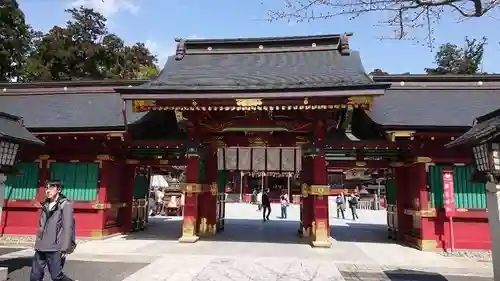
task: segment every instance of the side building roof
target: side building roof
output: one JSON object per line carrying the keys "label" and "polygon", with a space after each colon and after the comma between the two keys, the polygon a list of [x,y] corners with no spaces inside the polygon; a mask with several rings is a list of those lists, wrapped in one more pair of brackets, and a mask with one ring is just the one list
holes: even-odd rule
{"label": "side building roof", "polygon": [[376,81],[393,83],[383,96],[375,97],[373,108],[369,115],[375,122],[388,128],[396,128],[400,127],[411,128],[423,128],[444,127],[462,129],[470,128],[475,118],[497,109],[500,107],[500,75],[462,75],[458,76],[452,75],[383,75],[372,77]]}
{"label": "side building roof", "polygon": [[[123,112],[123,102],[118,93],[114,92],[113,87],[125,85],[136,85],[145,81],[70,81],[66,82],[24,83],[16,83],[0,84],[0,112],[5,112],[13,115],[22,116],[25,126],[32,131],[36,132],[59,131],[123,130],[125,126]],[[126,109],[126,115],[127,123],[135,122],[145,114],[143,113],[134,113],[130,105]]]}

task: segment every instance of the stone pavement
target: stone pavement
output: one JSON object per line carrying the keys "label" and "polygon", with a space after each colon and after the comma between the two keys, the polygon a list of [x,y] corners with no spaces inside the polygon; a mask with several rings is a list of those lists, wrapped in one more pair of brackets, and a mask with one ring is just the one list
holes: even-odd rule
{"label": "stone pavement", "polygon": [[[228,204],[226,227],[224,232],[211,239],[202,238],[197,244],[180,244],[176,242],[181,232],[181,223],[180,218],[154,217],[147,231],[114,237],[106,240],[88,242],[79,245],[77,251],[69,258],[68,273],[80,281],[114,280],[135,281],[193,281],[272,280],[312,281],[335,280],[425,280],[433,281],[492,280],[491,264],[444,257],[438,254],[422,252],[392,243],[386,240],[385,211],[360,211],[360,221],[343,220],[331,218],[332,236],[336,239],[331,249],[313,249],[296,236],[299,214],[299,206],[290,206],[288,220],[278,219],[279,205],[274,206],[271,221],[265,223],[261,221],[261,213],[256,211],[256,206],[244,204]],[[0,256],[3,261],[26,257],[32,254],[30,249],[6,254]],[[14,281],[27,280],[12,273]]]}

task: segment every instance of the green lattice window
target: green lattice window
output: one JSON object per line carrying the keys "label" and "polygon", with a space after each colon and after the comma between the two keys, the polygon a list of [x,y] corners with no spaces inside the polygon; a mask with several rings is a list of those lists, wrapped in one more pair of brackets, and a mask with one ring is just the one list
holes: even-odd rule
{"label": "green lattice window", "polygon": [[15,167],[22,171],[22,175],[8,175],[5,183],[4,196],[6,200],[12,199],[15,200],[31,200],[35,199],[38,190],[39,168],[38,163],[26,163],[22,162],[17,164]]}
{"label": "green lattice window", "polygon": [[430,194],[431,206],[438,208],[443,208],[443,196],[442,175],[441,173],[443,169],[454,169],[454,181],[455,203],[457,208],[478,209],[486,209],[486,190],[484,184],[474,184],[469,181],[474,168],[470,166],[455,166],[437,165],[435,166],[430,166],[428,175],[429,177],[428,183],[430,188]]}
{"label": "green lattice window", "polygon": [[80,201],[89,201],[97,199],[98,183],[99,175],[98,177],[99,169],[99,165],[96,163],[71,163],[55,162],[50,165],[50,180],[58,180],[63,182],[63,191],[64,195],[73,200]]}

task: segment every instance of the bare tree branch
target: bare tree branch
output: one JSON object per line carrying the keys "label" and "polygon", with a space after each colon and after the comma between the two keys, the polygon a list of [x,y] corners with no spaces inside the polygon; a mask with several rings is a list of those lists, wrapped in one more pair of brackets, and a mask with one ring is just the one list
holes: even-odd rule
{"label": "bare tree branch", "polygon": [[483,16],[500,6],[500,0],[284,0],[284,4],[283,8],[276,10],[270,10],[268,14],[270,20],[282,20],[295,21],[299,22],[326,19],[346,15],[353,19],[368,13],[379,12],[387,13],[387,19],[381,22],[395,29],[394,39],[407,39],[409,34],[409,30],[427,27],[427,37],[429,46],[432,46],[432,36],[433,26],[440,21],[442,15],[446,12],[450,12],[458,14],[460,18],[475,18]]}

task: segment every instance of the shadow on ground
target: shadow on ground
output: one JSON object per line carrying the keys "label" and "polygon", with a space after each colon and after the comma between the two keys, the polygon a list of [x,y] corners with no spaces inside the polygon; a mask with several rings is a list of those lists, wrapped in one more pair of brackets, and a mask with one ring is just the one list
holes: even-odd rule
{"label": "shadow on ground", "polygon": [[[128,263],[106,262],[75,261],[71,260],[66,262],[65,273],[70,277],[80,281],[120,281],[147,265],[144,263]],[[8,281],[24,281],[29,280],[29,277],[32,263],[30,258],[12,258],[14,259],[0,260],[0,267],[7,267],[9,272],[8,277]],[[43,281],[47,281],[51,280],[49,274],[47,272]]]}
{"label": "shadow on ground", "polygon": [[[219,232],[215,237],[201,237],[201,240],[208,241],[237,242],[276,243],[288,244],[289,243],[304,243],[304,239],[300,238],[297,234],[299,226],[299,222],[295,220],[287,220],[275,219],[265,222],[261,220],[251,219],[238,219],[233,218],[225,220],[225,224],[224,231]],[[331,225],[331,235],[336,241],[355,242],[388,243],[395,243],[387,237],[387,227],[383,225],[351,222],[347,222],[346,225]],[[178,217],[151,217],[145,230],[127,234],[124,238],[132,240],[136,239],[141,240],[169,240],[176,241],[182,236],[182,218]]]}
{"label": "shadow on ground", "polygon": [[347,225],[331,225],[331,235],[336,241],[353,242],[376,243],[395,243],[395,241],[389,239],[388,236],[387,226],[378,224],[359,223],[351,222],[346,222]]}
{"label": "shadow on ground", "polygon": [[357,281],[361,280],[370,281],[380,280],[401,281],[464,281],[468,280],[481,281],[491,281],[495,280],[491,277],[468,276],[458,275],[443,275],[435,273],[431,273],[422,271],[404,270],[394,270],[392,271],[385,271],[384,274],[380,273],[370,272],[358,272],[341,271],[342,275],[346,281]]}
{"label": "shadow on ground", "polygon": [[[297,244],[303,241],[297,234],[299,222],[291,220],[272,220],[264,222],[262,220],[246,219],[225,219],[224,230],[220,232],[215,236],[211,237],[201,237],[201,240],[208,241],[239,242],[276,243],[292,243]],[[181,218],[176,217],[172,218],[168,217],[151,217],[145,230],[131,233],[125,235],[125,239],[152,240],[173,240],[177,241],[182,235],[182,223]]]}

